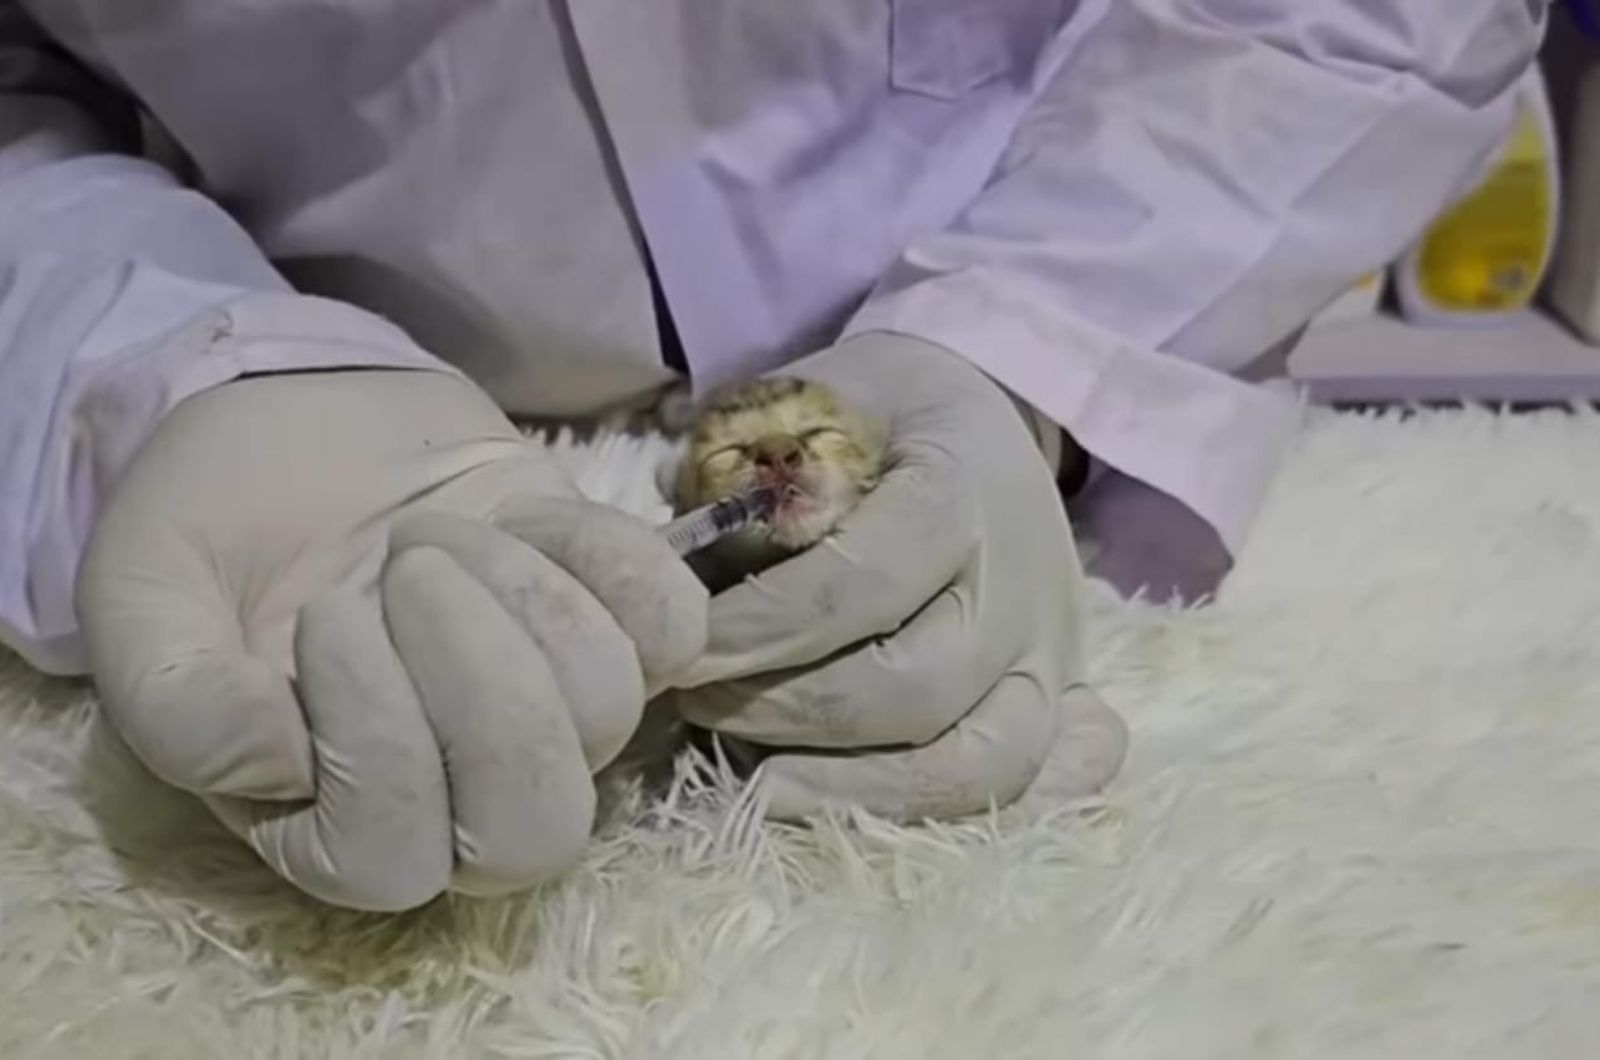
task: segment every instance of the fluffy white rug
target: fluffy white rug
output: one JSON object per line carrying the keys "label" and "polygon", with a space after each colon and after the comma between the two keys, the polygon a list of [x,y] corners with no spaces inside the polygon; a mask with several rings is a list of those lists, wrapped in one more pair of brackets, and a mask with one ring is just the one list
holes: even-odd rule
{"label": "fluffy white rug", "polygon": [[[1600,1040],[1600,624],[1600,418],[1556,412],[1507,418],[1470,410],[1398,419],[1316,414],[1220,604],[1193,614],[1099,598],[1094,613],[1096,677],[1135,730],[1128,771],[1104,799],[1088,806],[1023,805],[994,819],[937,829],[763,827],[742,814],[735,794],[687,763],[661,802],[622,786],[610,821],[578,873],[540,894],[503,902],[447,900],[415,915],[384,919],[326,910],[285,890],[191,805],[99,755],[87,696],[9,665],[0,671],[0,1058],[350,1057],[687,1058],[1014,1058],[1589,1057]],[[599,454],[634,471],[587,476],[596,491],[649,503],[642,448],[613,440]],[[595,453],[565,453],[591,469]]]}

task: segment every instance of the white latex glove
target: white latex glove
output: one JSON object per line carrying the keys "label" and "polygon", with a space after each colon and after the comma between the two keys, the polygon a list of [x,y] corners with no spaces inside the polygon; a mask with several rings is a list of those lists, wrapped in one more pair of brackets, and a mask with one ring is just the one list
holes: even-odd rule
{"label": "white latex glove", "polygon": [[321,900],[358,908],[392,911],[424,903],[449,887],[481,895],[519,889],[564,870],[579,856],[590,834],[596,799],[591,774],[615,756],[637,726],[648,689],[693,659],[705,645],[706,595],[696,577],[649,527],[615,510],[587,503],[477,388],[453,375],[428,371],[370,370],[267,376],[231,382],[181,402],[138,453],[100,518],[78,581],[78,609],[90,666],[110,720],[136,754],[162,779],[196,793],[279,873]]}
{"label": "white latex glove", "polygon": [[1017,799],[1054,755],[1052,774],[1068,774],[1056,794],[1088,793],[1112,778],[1124,759],[1127,735],[1121,720],[1084,684],[1080,602],[1083,578],[1069,526],[1049,469],[1010,397],[969,363],[940,346],[889,333],[869,333],[805,358],[781,371],[822,381],[890,422],[892,468],[833,537],[712,599],[708,653],[676,683],[678,709],[691,722],[754,744],[791,749],[765,759],[756,775],[774,817],[802,817],[829,806],[859,805],[881,815],[906,819],[963,815]]}

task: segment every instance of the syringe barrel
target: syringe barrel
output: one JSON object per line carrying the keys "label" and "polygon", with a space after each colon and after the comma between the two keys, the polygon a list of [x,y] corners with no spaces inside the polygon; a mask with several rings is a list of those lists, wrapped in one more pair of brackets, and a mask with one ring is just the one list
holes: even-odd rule
{"label": "syringe barrel", "polygon": [[776,506],[780,493],[771,487],[758,487],[746,492],[729,496],[688,513],[662,526],[659,530],[679,555],[686,555],[707,547],[726,535],[744,528],[757,521],[768,517]]}

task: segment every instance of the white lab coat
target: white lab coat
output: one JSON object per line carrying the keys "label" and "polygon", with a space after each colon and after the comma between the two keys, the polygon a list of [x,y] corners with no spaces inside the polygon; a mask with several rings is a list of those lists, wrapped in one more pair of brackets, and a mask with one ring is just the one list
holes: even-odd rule
{"label": "white lab coat", "polygon": [[[0,0],[0,637],[45,670],[80,670],[71,582],[99,500],[163,414],[186,395],[249,371],[369,364],[456,367],[478,380],[512,413],[574,413],[646,393],[666,380],[646,265],[653,260],[694,377],[703,384],[766,369],[854,331],[888,327],[956,349],[1115,466],[1178,497],[1238,546],[1297,417],[1291,400],[1230,376],[1291,331],[1357,275],[1395,256],[1496,143],[1509,123],[1509,88],[1533,57],[1544,28],[1543,0],[535,0],[511,4],[449,0]],[[179,151],[179,174],[137,157],[139,125]],[[365,311],[397,322],[416,347]]]}

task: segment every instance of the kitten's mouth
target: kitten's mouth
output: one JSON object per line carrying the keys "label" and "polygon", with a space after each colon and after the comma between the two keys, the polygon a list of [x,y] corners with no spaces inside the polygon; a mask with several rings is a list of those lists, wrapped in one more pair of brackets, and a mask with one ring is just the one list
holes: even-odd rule
{"label": "kitten's mouth", "polygon": [[773,483],[779,495],[773,509],[773,518],[791,517],[802,514],[814,504],[814,500],[804,488],[793,482]]}
{"label": "kitten's mouth", "polygon": [[775,491],[777,499],[768,517],[770,523],[802,517],[806,515],[817,506],[817,500],[806,487],[792,477],[776,475],[763,478],[761,486]]}
{"label": "kitten's mouth", "polygon": [[793,475],[771,474],[762,477],[759,486],[776,493],[776,501],[767,511],[755,532],[764,539],[785,549],[798,550],[810,546],[831,530],[835,521],[834,509],[827,499],[827,493],[817,488],[810,488]]}

